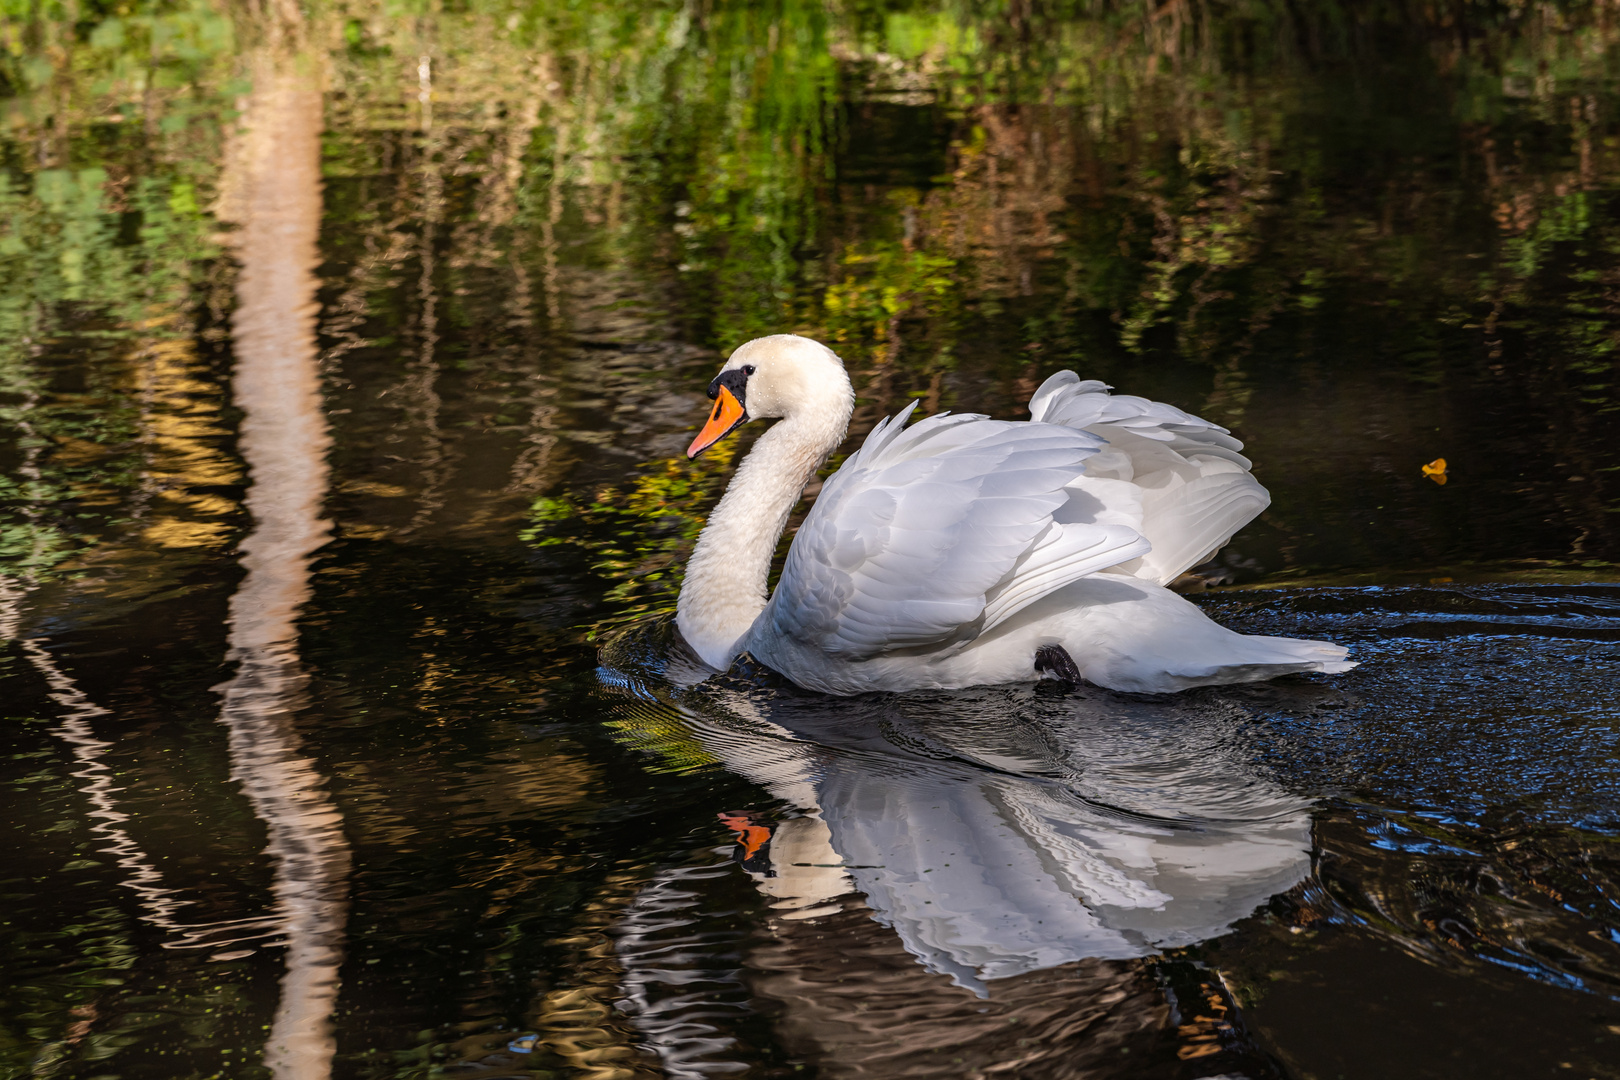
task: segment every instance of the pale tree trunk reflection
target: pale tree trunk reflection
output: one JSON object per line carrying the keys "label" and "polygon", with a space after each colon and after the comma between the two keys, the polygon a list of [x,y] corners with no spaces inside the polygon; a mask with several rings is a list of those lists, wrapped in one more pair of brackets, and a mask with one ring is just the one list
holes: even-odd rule
{"label": "pale tree trunk reflection", "polygon": [[350,854],[338,814],[315,763],[303,753],[293,722],[307,682],[297,651],[296,615],[310,594],[310,556],[328,539],[330,524],[320,515],[328,479],[325,455],[330,439],[321,407],[314,336],[317,240],[321,209],[319,160],[322,102],[318,78],[294,59],[260,62],[252,94],[228,163],[222,210],[240,225],[238,303],[233,325],[235,402],[243,414],[239,446],[250,472],[246,502],[254,527],[242,546],[243,581],[231,601],[229,643],[238,673],[221,689],[234,773],[269,832],[268,853],[275,863],[274,891],[288,956],[280,1002],[265,1049],[265,1064],[279,1080],[323,1080],[330,1075],[335,1044],[330,1021],[339,988]]}

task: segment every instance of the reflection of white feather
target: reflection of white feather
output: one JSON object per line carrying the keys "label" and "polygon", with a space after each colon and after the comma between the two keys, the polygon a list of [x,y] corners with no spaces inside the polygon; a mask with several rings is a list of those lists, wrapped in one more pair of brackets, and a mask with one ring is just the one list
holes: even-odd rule
{"label": "reflection of white feather", "polygon": [[1062,879],[1087,876],[1085,869],[1066,866],[1064,852],[1041,847],[1041,837],[1023,833],[988,777],[965,777],[933,768],[902,777],[851,769],[830,770],[821,794],[833,841],[877,919],[893,928],[906,948],[929,969],[945,973],[960,984],[983,992],[981,980],[1049,967],[1083,957],[1123,958],[1141,955],[1144,950],[1101,922],[1096,911]]}
{"label": "reflection of white feather", "polygon": [[1242,715],[1217,704],[1142,702],[1110,697],[1086,700],[1010,698],[1014,691],[988,690],[860,703],[820,698],[761,698],[713,688],[680,696],[688,727],[709,753],[809,816],[788,821],[770,847],[774,875],[757,880],[781,909],[813,914],[843,891],[854,890],[924,966],[982,994],[984,982],[1085,958],[1134,958],[1223,934],[1268,898],[1297,884],[1309,869],[1310,804],[1279,789],[1249,767],[1240,740]]}
{"label": "reflection of white feather", "polygon": [[984,981],[1091,957],[1127,958],[1218,936],[1272,895],[1296,884],[1308,870],[1309,820],[1303,808],[1252,823],[1171,827],[1108,813],[1055,793],[1049,785],[1013,777],[973,775],[933,768],[903,777],[864,775],[831,768],[822,787],[823,811],[836,847],[871,907],[925,965],[980,991]]}
{"label": "reflection of white feather", "polygon": [[757,883],[761,891],[777,899],[773,907],[789,919],[811,918],[835,910],[831,903],[853,891],[853,881],[842,865],[842,858],[832,845],[830,830],[817,814],[782,821],[774,830],[771,839],[772,876],[758,876]]}
{"label": "reflection of white feather", "polygon": [[1021,832],[1053,857],[1055,874],[1073,892],[1092,904],[1123,908],[1161,908],[1173,898],[1132,875],[1130,871],[1152,871],[1155,867],[1152,849],[1153,834],[1163,835],[1167,830],[1097,831],[1095,821],[1082,822],[1062,813],[1063,805],[1042,788],[1027,790],[1004,790],[1003,804]]}

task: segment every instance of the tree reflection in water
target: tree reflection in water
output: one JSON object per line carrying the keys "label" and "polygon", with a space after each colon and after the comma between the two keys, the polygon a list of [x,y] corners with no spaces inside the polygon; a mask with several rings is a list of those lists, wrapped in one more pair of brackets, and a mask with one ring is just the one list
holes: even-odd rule
{"label": "tree reflection in water", "polygon": [[303,749],[293,722],[307,681],[297,650],[297,615],[310,594],[310,555],[329,538],[330,523],[322,517],[330,439],[321,407],[314,334],[317,242],[321,213],[319,138],[322,125],[322,89],[295,60],[265,58],[229,163],[222,201],[227,217],[238,222],[238,305],[233,321],[235,402],[243,414],[239,447],[250,473],[246,504],[255,524],[240,548],[246,575],[230,601],[228,646],[237,674],[221,688],[234,778],[240,781],[257,815],[268,827],[280,932],[288,951],[280,1001],[265,1050],[265,1062],[277,1080],[315,1080],[329,1076],[335,1047],[330,1020],[339,989],[350,856],[339,813],[324,789],[325,779]]}
{"label": "tree reflection in water", "polygon": [[[282,1076],[416,1076],[475,1062],[482,1075],[760,1074],[1253,1076],[1308,1075],[1612,1076],[1618,1007],[1614,585],[1620,556],[1615,358],[1620,307],[1620,28],[1609,5],[1076,4],[648,3],[399,5],[132,0],[118,5],[21,5],[2,17],[9,179],[0,194],[0,686],[8,749],[0,1074],[247,1075],[265,1061]],[[1197,699],[1247,704],[1253,723],[1202,711],[1184,718],[1192,802],[1157,806],[1170,774],[1109,771],[1132,748],[1086,726],[1108,701],[1013,694],[1017,739],[997,741],[968,697],[858,705],[886,734],[852,741],[848,713],[732,682],[605,719],[582,626],[655,620],[730,464],[681,456],[719,350],[785,328],[834,340],[863,389],[855,435],[909,400],[1015,418],[1042,376],[1067,366],[1237,428],[1276,502],[1205,580],[1380,587],[1202,597],[1246,632],[1337,636],[1369,659],[1335,699],[1283,685]],[[1272,798],[1243,745],[1257,743],[1286,789],[1315,797],[1316,871],[1245,919],[1240,910],[1298,874],[1303,806]],[[317,181],[314,98],[295,61],[252,70],[278,38],[318,55],[328,91]],[[311,231],[324,200],[318,345],[333,451],[313,399]],[[738,869],[722,849],[720,813],[772,838]],[[337,534],[306,604],[324,491]],[[1125,701],[1122,730],[1174,727],[1157,706]],[[246,82],[251,134],[219,152]],[[1235,878],[1201,876],[1201,852],[1243,859]],[[221,256],[221,217],[239,223],[237,260]],[[337,1056],[328,1030],[344,952]],[[1433,485],[1419,467],[1443,455],[1451,482]],[[234,424],[254,480],[244,507]]]}

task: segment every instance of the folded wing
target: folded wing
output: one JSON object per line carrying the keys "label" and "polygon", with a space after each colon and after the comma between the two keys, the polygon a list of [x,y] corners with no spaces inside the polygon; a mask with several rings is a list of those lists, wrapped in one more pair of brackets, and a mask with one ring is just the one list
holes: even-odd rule
{"label": "folded wing", "polygon": [[1147,554],[1150,544],[1128,524],[1100,521],[1074,509],[1072,484],[1085,478],[1085,463],[1103,448],[1102,438],[1068,425],[994,421],[972,414],[935,416],[904,428],[913,406],[876,427],[863,446],[827,482],[794,542],[764,616],[774,633],[832,657],[853,661],[913,650],[937,651],[967,642],[1053,590],[1090,573]]}
{"label": "folded wing", "polygon": [[1242,444],[1221,427],[1169,405],[1134,396],[1111,395],[1103,382],[1081,379],[1073,371],[1061,371],[1045,381],[1030,401],[1033,421],[1064,426],[1102,437],[1108,446],[1086,460],[1084,477],[1071,485],[1075,498],[1067,514],[1134,527],[1151,543],[1151,552],[1119,568],[1159,584],[1165,584],[1210,557],[1270,504],[1269,492],[1250,475],[1251,462],[1241,454]]}

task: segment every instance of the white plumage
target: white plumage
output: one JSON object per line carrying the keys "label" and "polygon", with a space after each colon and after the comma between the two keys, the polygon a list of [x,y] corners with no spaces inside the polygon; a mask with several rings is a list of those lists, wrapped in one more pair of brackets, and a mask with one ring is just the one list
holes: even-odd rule
{"label": "white plumage", "polygon": [[1270,502],[1227,430],[1167,405],[1108,392],[1106,385],[1060,371],[1035,392],[1029,422],[1000,421],[973,414],[939,415],[905,426],[916,405],[881,423],[826,484],[793,543],[774,595],[764,595],[772,551],[803,486],[843,437],[854,400],[847,376],[834,353],[809,339],[781,334],[747,343],[733,354],[712,389],[722,400],[737,391],[737,405],[721,425],[722,408],[692,446],[698,453],[745,419],[780,417],[743,463],[699,540],[679,601],[677,625],[704,662],[723,669],[744,650],[803,687],[831,693],[958,687],[1035,679],[1037,649],[1060,646],[1087,680],[1112,689],[1156,692],[1305,671],[1340,672],[1352,667],[1342,647],[1323,642],[1239,635],[1220,626],[1162,585],[1213,554]]}

